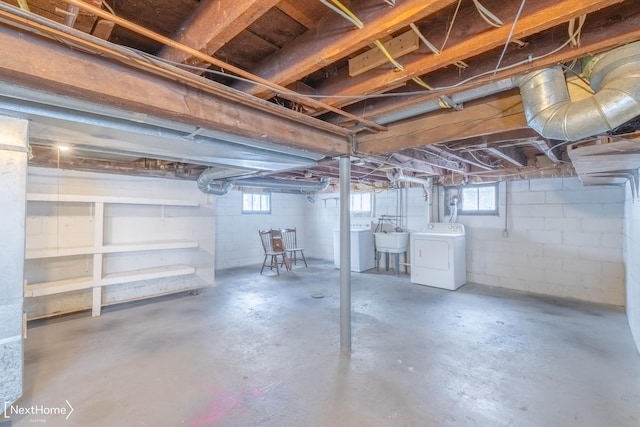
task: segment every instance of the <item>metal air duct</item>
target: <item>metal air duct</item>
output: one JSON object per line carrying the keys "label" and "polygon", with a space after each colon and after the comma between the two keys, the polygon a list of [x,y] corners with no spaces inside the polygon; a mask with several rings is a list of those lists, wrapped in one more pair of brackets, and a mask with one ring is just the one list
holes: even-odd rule
{"label": "metal air duct", "polygon": [[197,181],[198,188],[203,192],[208,194],[221,195],[226,195],[231,189],[233,185],[231,181],[216,181],[219,177],[220,172],[216,169],[209,168],[202,172],[198,178]]}
{"label": "metal air duct", "polygon": [[295,193],[309,193],[321,191],[326,189],[330,183],[328,179],[323,179],[319,182],[314,182],[291,180],[257,177],[252,177],[235,180],[233,181],[234,185],[240,186],[266,188],[274,190],[278,190]]}
{"label": "metal air duct", "polygon": [[573,102],[570,99],[565,78],[561,69],[557,67],[535,71],[517,79],[524,105],[524,110],[528,125],[544,137],[550,139],[574,141],[611,130],[640,115],[640,42],[635,42],[594,57],[587,64],[584,71],[595,94],[587,98]]}

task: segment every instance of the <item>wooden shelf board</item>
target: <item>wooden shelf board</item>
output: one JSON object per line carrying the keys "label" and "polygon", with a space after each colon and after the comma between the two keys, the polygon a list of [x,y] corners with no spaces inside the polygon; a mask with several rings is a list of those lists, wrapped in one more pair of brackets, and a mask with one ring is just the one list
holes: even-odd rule
{"label": "wooden shelf board", "polygon": [[165,241],[163,242],[131,243],[132,244],[110,244],[102,246],[94,247],[60,248],[26,250],[25,259],[31,259],[86,255],[111,253],[132,252],[176,249],[197,248],[200,244],[196,241]]}
{"label": "wooden shelf board", "polygon": [[67,202],[88,203],[100,202],[105,203],[123,204],[146,205],[184,206],[188,206],[195,207],[199,206],[199,202],[188,200],[162,199],[123,197],[84,195],[54,194],[46,193],[27,193],[27,201]]}
{"label": "wooden shelf board", "polygon": [[25,297],[33,297],[49,295],[72,291],[132,282],[146,280],[187,275],[195,273],[195,267],[184,265],[174,265],[172,266],[161,267],[110,274],[105,276],[101,279],[95,280],[89,277],[31,284],[26,286]]}

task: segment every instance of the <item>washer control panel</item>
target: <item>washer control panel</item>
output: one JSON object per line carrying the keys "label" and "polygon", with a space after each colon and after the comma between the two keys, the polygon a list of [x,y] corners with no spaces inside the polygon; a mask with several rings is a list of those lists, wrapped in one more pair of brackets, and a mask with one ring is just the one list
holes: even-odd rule
{"label": "washer control panel", "polygon": [[465,230],[464,225],[459,223],[428,223],[423,227],[422,232],[425,232],[429,234],[446,235],[465,235]]}

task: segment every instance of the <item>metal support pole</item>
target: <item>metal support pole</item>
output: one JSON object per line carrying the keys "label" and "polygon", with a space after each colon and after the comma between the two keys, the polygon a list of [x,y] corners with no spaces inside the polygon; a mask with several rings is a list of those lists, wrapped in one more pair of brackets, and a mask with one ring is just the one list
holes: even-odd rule
{"label": "metal support pole", "polygon": [[340,158],[339,162],[340,180],[340,335],[341,351],[346,354],[351,354],[351,262],[350,255],[351,251],[350,214],[350,179],[351,171],[350,158],[347,156]]}

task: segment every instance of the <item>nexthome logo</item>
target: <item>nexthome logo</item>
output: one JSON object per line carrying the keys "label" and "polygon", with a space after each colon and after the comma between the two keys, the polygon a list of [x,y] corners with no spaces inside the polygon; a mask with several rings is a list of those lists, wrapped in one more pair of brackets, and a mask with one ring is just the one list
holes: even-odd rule
{"label": "nexthome logo", "polygon": [[12,415],[31,416],[35,422],[36,421],[47,422],[44,417],[53,416],[62,416],[66,421],[74,410],[68,400],[65,400],[66,406],[52,406],[38,405],[24,406],[8,403],[10,402],[4,402],[4,412],[3,419],[10,419]]}

